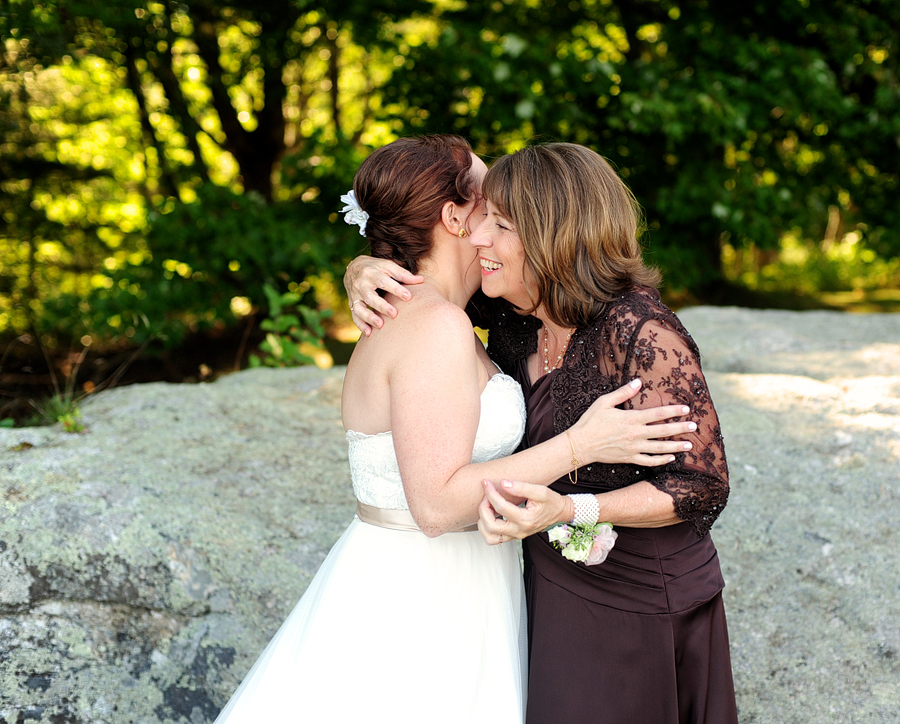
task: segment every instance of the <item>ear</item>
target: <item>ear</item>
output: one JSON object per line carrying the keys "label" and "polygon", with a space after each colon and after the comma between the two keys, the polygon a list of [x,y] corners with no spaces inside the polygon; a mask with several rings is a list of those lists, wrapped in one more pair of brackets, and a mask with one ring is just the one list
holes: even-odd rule
{"label": "ear", "polygon": [[455,236],[459,235],[460,230],[465,228],[465,218],[462,212],[463,208],[450,200],[443,205],[441,213],[441,222],[446,230],[451,234]]}

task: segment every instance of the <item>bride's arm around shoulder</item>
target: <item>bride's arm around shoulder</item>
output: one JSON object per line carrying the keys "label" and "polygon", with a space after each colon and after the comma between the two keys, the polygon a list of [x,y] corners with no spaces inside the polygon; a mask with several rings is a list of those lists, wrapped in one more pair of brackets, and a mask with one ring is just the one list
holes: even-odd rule
{"label": "bride's arm around shoulder", "polygon": [[445,300],[421,299],[411,305],[392,336],[392,363],[388,371],[390,391],[390,414],[394,445],[410,511],[420,528],[430,537],[471,523],[471,500],[461,500],[448,483],[455,473],[470,462],[480,414],[479,362],[471,323],[463,310]]}

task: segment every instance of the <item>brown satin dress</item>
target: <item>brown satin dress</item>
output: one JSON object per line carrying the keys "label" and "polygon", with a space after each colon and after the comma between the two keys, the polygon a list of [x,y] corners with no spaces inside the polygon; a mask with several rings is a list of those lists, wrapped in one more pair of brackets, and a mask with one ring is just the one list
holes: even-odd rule
{"label": "brown satin dress", "polygon": [[524,322],[529,340],[521,346],[522,321],[511,319],[518,331],[511,333],[501,322],[491,329],[491,346],[522,387],[526,398],[527,420],[523,449],[549,439],[573,423],[593,399],[640,375],[646,394],[635,398],[635,406],[687,403],[700,427],[694,452],[663,468],[596,464],[580,468],[577,487],[564,478],[551,487],[561,493],[603,492],[644,479],[673,495],[677,515],[686,522],[658,529],[615,527],[619,537],[607,560],[595,567],[569,561],[550,545],[546,532],[525,540],[525,582],[528,608],[530,663],[526,724],[556,724],[562,720],[603,724],[736,724],[737,716],[722,591],[724,582],[709,529],[727,499],[727,470],[717,418],[699,368],[699,353],[686,331],[649,289],[628,296],[591,330],[579,330],[573,337],[562,367],[530,383],[525,356],[536,343],[535,327]]}

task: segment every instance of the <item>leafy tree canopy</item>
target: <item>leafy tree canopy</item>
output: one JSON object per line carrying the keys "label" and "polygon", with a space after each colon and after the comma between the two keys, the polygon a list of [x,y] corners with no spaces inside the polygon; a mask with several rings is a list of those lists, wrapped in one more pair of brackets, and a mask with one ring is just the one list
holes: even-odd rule
{"label": "leafy tree canopy", "polygon": [[900,253],[900,205],[895,203],[900,165],[900,90],[897,71],[900,5],[890,0],[810,2],[806,0],[739,2],[640,0],[551,1],[467,3],[446,14],[439,42],[415,48],[388,87],[393,101],[409,105],[403,116],[409,127],[425,130],[454,129],[470,137],[486,152],[504,152],[540,137],[586,144],[612,160],[646,209],[652,257],[665,268],[669,285],[689,287],[702,294],[720,281],[719,252],[723,239],[772,249],[787,230],[815,240],[854,227],[884,256]]}
{"label": "leafy tree canopy", "polygon": [[488,159],[539,139],[588,144],[613,161],[646,210],[650,258],[665,269],[668,286],[713,299],[722,282],[722,246],[775,248],[784,235],[834,243],[850,232],[881,257],[897,256],[900,246],[897,194],[900,165],[900,90],[897,69],[900,5],[892,0],[764,0],[724,3],[701,0],[294,0],[148,2],[143,0],[0,0],[0,318],[0,330],[36,329],[72,339],[87,333],[128,343],[159,333],[174,343],[185,329],[228,324],[254,304],[266,306],[265,284],[310,293],[305,278],[338,267],[361,248],[359,235],[335,222],[337,202],[366,152],[402,134],[460,132]]}

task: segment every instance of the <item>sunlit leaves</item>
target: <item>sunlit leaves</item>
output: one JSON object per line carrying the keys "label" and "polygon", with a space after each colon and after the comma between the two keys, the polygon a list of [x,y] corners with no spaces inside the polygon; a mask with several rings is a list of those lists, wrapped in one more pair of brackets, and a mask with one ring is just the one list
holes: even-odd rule
{"label": "sunlit leaves", "polygon": [[[402,135],[429,131],[462,133],[488,159],[541,139],[589,144],[611,160],[646,208],[650,259],[666,267],[669,286],[702,289],[721,279],[720,250],[775,249],[794,228],[800,249],[823,240],[837,223],[842,234],[859,233],[858,248],[884,256],[897,254],[900,92],[897,75],[898,5],[889,1],[801,3],[764,0],[742,8],[726,3],[619,2],[615,0],[404,0],[172,2],[68,0],[63,14],[57,0],[12,4],[0,27],[7,40],[0,80],[0,164],[5,163],[0,204],[0,327],[10,324],[13,305],[38,312],[50,301],[58,331],[74,318],[82,328],[136,340],[157,323],[190,330],[232,321],[231,299],[265,306],[261,284],[282,273],[299,281],[315,267],[361,250],[359,239],[332,225],[336,200],[369,150]],[[142,311],[128,319],[122,308]]]}
{"label": "sunlit leaves", "polygon": [[[193,282],[178,305],[188,328],[214,323],[221,314],[217,260],[205,258],[219,250],[238,265],[226,282],[241,292],[260,293],[262,281],[282,272],[298,278],[348,253],[341,236],[327,231],[328,207],[345,188],[365,151],[395,138],[403,124],[387,118],[380,89],[416,46],[436,42],[437,22],[423,13],[433,6],[418,0],[308,4],[235,2],[229,4],[67,0],[65,14],[54,0],[0,19],[0,27],[18,39],[5,56],[18,73],[14,91],[22,94],[16,127],[4,127],[2,139],[48,167],[53,174],[28,170],[8,175],[7,189],[19,194],[3,215],[9,234],[0,253],[0,275],[9,280],[13,293],[0,283],[0,308],[32,307],[48,329],[63,330],[66,315],[78,316],[77,330],[136,338],[151,333],[147,323],[125,324],[115,305],[148,310],[142,319],[164,319],[177,279]],[[217,203],[218,195],[203,188],[209,183],[273,202],[271,218],[266,204]],[[291,237],[297,254],[270,253],[264,261],[262,248],[282,248]],[[297,237],[302,233],[317,237],[322,250]],[[182,250],[166,257],[172,239],[179,240]],[[23,329],[27,320],[20,315],[14,327]],[[7,313],[0,328],[12,323]]]}
{"label": "sunlit leaves", "polygon": [[[847,223],[863,223],[877,217],[897,230],[900,218],[884,195],[897,186],[898,134],[898,87],[895,55],[898,6],[886,2],[818,4],[805,10],[772,0],[741,11],[727,4],[589,3],[471,2],[441,16],[446,25],[439,44],[420,48],[391,82],[411,106],[404,114],[410,127],[432,130],[456,129],[474,139],[482,153],[507,152],[530,140],[551,138],[589,144],[614,162],[647,210],[652,258],[667,267],[670,285],[695,287],[718,277],[720,239],[772,248],[794,223],[812,239],[824,233],[829,206],[848,196]],[[877,223],[860,230],[869,244],[886,237]],[[476,107],[459,100],[475,89],[480,100]]]}

